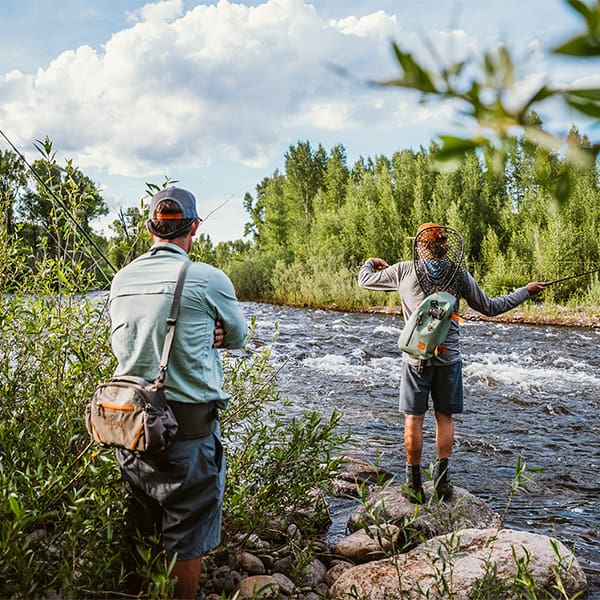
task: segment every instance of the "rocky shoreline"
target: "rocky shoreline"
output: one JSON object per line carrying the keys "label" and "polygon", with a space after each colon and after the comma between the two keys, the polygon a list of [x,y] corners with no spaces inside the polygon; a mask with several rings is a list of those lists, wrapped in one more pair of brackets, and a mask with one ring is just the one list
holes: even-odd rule
{"label": "rocky shoreline", "polygon": [[[235,597],[239,599],[316,600],[328,598],[338,600],[391,600],[452,597],[458,599],[470,598],[477,586],[488,585],[494,594],[484,597],[512,597],[517,582],[525,581],[536,598],[560,585],[570,597],[586,590],[588,586],[585,575],[573,553],[559,541],[542,535],[503,528],[500,516],[479,499],[460,487],[455,487],[451,500],[442,502],[433,495],[431,481],[425,484],[426,501],[421,505],[410,504],[401,494],[402,486],[394,482],[391,474],[354,458],[346,457],[342,469],[332,483],[332,495],[356,500],[356,508],[348,521],[348,535],[331,547],[323,541],[305,536],[294,521],[274,524],[260,537],[249,533],[229,540],[206,558],[198,600],[217,600]],[[318,493],[319,506],[315,508],[315,523],[321,522],[325,497]]]}

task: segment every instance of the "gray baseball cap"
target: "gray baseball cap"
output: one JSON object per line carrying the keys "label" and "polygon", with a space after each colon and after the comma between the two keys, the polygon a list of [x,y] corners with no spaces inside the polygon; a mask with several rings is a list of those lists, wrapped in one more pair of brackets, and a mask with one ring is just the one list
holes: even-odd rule
{"label": "gray baseball cap", "polygon": [[[192,193],[181,188],[175,187],[170,187],[157,192],[151,199],[149,209],[149,218],[158,220],[178,218],[179,219],[198,219],[199,217],[196,208],[196,199]],[[163,200],[170,200],[177,203],[181,209],[181,215],[175,214],[171,214],[167,215],[156,212],[157,204]]]}

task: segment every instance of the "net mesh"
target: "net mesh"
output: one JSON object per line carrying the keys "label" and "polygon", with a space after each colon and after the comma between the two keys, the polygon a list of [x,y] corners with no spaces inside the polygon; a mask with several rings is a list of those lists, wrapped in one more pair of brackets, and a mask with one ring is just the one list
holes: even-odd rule
{"label": "net mesh", "polygon": [[433,225],[429,227],[420,228],[414,240],[413,251],[413,258],[416,274],[420,287],[426,295],[436,292],[447,291],[455,295],[460,294],[463,269],[464,247],[463,239],[458,231],[446,226]]}

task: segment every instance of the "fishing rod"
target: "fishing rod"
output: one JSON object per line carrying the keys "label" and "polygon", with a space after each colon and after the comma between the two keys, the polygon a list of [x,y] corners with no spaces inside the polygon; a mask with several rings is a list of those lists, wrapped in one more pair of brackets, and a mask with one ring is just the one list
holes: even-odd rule
{"label": "fishing rod", "polygon": [[118,270],[111,262],[88,232],[79,222],[64,203],[47,184],[28,161],[25,157],[6,135],[2,129],[0,129],[0,134],[15,152],[41,185],[51,196],[65,212],[69,219],[74,223],[76,227],[92,245],[115,274]]}
{"label": "fishing rod", "polygon": [[569,280],[572,279],[581,277],[594,273],[600,272],[600,269],[594,269],[589,271],[582,273],[574,275],[561,278],[547,282],[543,282],[546,286]]}

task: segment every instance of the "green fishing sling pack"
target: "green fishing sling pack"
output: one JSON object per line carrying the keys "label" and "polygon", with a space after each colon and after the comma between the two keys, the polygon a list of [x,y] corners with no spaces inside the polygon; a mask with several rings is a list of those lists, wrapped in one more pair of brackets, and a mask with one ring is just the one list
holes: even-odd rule
{"label": "green fishing sling pack", "polygon": [[414,357],[424,361],[437,355],[446,348],[442,345],[446,338],[452,319],[462,321],[461,317],[454,311],[457,300],[455,296],[447,292],[434,292],[425,298],[412,313],[401,333],[398,343],[400,349]]}

